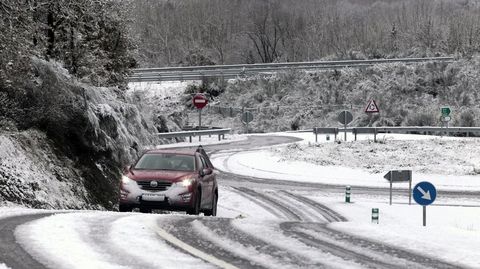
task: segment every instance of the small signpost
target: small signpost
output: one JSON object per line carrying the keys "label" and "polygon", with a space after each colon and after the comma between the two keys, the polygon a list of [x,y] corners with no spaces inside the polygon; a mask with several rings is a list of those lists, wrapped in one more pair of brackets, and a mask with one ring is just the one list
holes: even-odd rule
{"label": "small signpost", "polygon": [[[192,100],[193,104],[199,111],[199,122],[198,127],[200,131],[201,129],[201,112],[204,107],[208,104],[208,99],[204,94],[198,93],[196,94],[195,94]],[[201,141],[201,136],[199,136],[199,141]]]}
{"label": "small signpost", "polygon": [[347,134],[346,129],[348,124],[353,120],[353,116],[350,112],[345,110],[340,113],[338,117],[338,121],[343,124],[344,124],[345,141],[347,141]]}
{"label": "small signpost", "polygon": [[351,201],[350,197],[351,195],[351,188],[350,186],[346,186],[345,197],[345,201],[346,203],[350,203]]}
{"label": "small signpost", "polygon": [[448,107],[442,107],[441,110],[441,116],[442,126],[446,126],[444,127],[448,128],[448,123],[451,119],[450,112],[451,114],[451,109]]}
{"label": "small signpost", "polygon": [[242,123],[243,122],[246,126],[246,133],[250,132],[248,130],[248,126],[249,122],[253,121],[253,114],[251,112],[247,111],[245,111],[241,116]]}
{"label": "small signpost", "polygon": [[409,204],[411,204],[411,196],[412,186],[411,188],[412,182],[412,171],[410,170],[392,170],[385,174],[384,177],[386,179],[390,182],[390,195],[389,204],[392,205],[392,190],[393,186],[392,186],[394,182],[409,182]]}
{"label": "small signpost", "polygon": [[378,107],[373,99],[371,100],[370,100],[365,109],[365,113],[378,113],[380,112],[378,108]]}
{"label": "small signpost", "polygon": [[436,189],[434,185],[429,182],[424,181],[419,183],[414,187],[413,192],[412,194],[414,199],[419,205],[423,206],[423,226],[426,226],[426,206],[431,204],[435,201],[436,197]]}
{"label": "small signpost", "polygon": [[441,109],[441,113],[443,117],[449,116],[451,112],[450,108],[448,107],[442,107]]}
{"label": "small signpost", "polygon": [[379,222],[379,209],[377,208],[372,208],[372,223],[374,223],[378,224]]}

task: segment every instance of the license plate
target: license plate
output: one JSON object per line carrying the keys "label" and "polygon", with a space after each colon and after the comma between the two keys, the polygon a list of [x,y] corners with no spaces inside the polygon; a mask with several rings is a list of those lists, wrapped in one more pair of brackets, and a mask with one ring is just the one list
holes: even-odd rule
{"label": "license plate", "polygon": [[142,200],[147,201],[164,201],[165,199],[165,195],[157,194],[143,194],[142,196]]}

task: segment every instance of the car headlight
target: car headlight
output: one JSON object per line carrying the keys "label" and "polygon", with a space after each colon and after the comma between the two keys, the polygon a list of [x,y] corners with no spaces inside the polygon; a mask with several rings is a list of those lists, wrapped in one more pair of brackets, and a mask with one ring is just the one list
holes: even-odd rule
{"label": "car headlight", "polygon": [[191,178],[185,178],[187,179],[183,179],[181,183],[182,186],[187,187],[191,185],[192,185],[193,181],[193,179]]}
{"label": "car headlight", "polygon": [[122,176],[122,184],[127,185],[131,182],[133,181],[128,177],[126,176]]}
{"label": "car headlight", "polygon": [[192,185],[194,180],[193,178],[189,177],[188,177],[178,182],[174,183],[175,186],[182,187],[188,187]]}

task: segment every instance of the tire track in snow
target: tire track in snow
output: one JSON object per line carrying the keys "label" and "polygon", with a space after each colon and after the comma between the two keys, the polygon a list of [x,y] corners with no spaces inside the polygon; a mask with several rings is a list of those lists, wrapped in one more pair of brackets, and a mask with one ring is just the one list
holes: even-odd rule
{"label": "tire track in snow", "polygon": [[282,193],[304,204],[309,206],[314,209],[319,213],[329,222],[344,222],[348,220],[344,217],[344,216],[337,212],[322,204],[312,200],[303,196],[296,195],[292,193],[285,191],[279,191]]}
{"label": "tire track in snow", "polygon": [[[309,246],[317,248],[324,252],[331,253],[335,255],[359,264],[361,267],[374,268],[459,268],[451,264],[420,255],[398,248],[393,247],[340,232],[327,227],[327,225],[316,222],[314,223],[293,221],[295,222],[285,222],[280,225],[286,236],[294,238]],[[324,205],[302,196],[296,195],[286,191],[279,191],[279,192],[300,202],[305,206],[311,207],[327,219],[328,222],[342,221],[346,221],[345,217]],[[269,205],[275,207],[278,212],[290,212],[289,216],[294,220],[304,220],[301,213],[295,212],[291,205],[287,205],[283,202],[279,202],[264,194],[245,188],[237,188],[239,192],[244,191],[253,197],[265,202],[270,202]],[[305,232],[301,229],[313,231],[319,233],[323,231],[323,235],[328,239],[324,240]],[[401,263],[400,265],[388,263],[389,258]],[[302,208],[297,208],[296,211],[302,211]],[[370,251],[370,253],[364,251],[366,250]],[[388,258],[382,258],[382,255]],[[351,249],[355,247],[355,251]]]}
{"label": "tire track in snow", "polygon": [[[291,252],[287,249],[273,245],[238,229],[232,225],[232,219],[219,219],[203,218],[198,221],[209,231],[216,236],[209,237],[220,237],[222,241],[225,240],[241,244],[244,249],[253,250],[259,253],[254,256],[263,256],[262,258],[267,260],[264,263],[268,262],[269,260],[274,261],[278,265],[266,263],[266,266],[274,268],[326,268],[325,264],[314,262],[304,256],[300,256]],[[195,226],[198,228],[198,222]]]}
{"label": "tire track in snow", "polygon": [[[255,199],[263,202],[269,205],[273,206],[274,209],[282,214],[288,218],[288,220],[302,220],[302,213],[297,212],[286,206],[282,203],[266,195],[245,187],[237,187],[233,188],[235,189],[241,194],[247,197],[249,196]],[[262,202],[258,204],[265,206]]]}
{"label": "tire track in snow", "polygon": [[192,228],[192,224],[197,218],[186,217],[184,218],[171,219],[169,223],[164,223],[158,222],[157,225],[167,232],[186,244],[206,253],[208,253],[218,259],[229,263],[240,268],[259,269],[268,268],[239,255],[240,254],[228,250],[223,247],[216,244],[212,244],[209,240]]}
{"label": "tire track in snow", "polygon": [[248,194],[236,188],[232,188],[232,191],[245,198],[252,201],[258,205],[271,213],[271,214],[280,219],[284,219],[287,218],[288,220],[288,215],[280,211],[276,208],[268,204],[268,202],[259,199],[254,196]]}
{"label": "tire track in snow", "polygon": [[98,218],[92,219],[87,222],[88,226],[88,232],[84,236],[85,241],[99,253],[104,253],[104,256],[109,263],[118,265],[119,266],[135,266],[135,268],[147,268],[156,269],[157,267],[138,259],[138,258],[112,244],[111,239],[109,235],[112,230],[113,223],[123,218],[128,217],[123,214],[121,215],[111,216],[101,216]]}
{"label": "tire track in snow", "polygon": [[[382,260],[389,259],[397,261],[397,267],[390,266],[386,268],[439,268],[444,269],[457,268],[461,267],[426,256],[417,254],[404,249],[391,246],[366,239],[337,231],[328,227],[327,225],[320,225],[317,223],[311,223],[285,222],[280,225],[282,229],[288,233],[292,233],[300,237],[300,240],[305,240],[315,245],[320,244],[321,246],[326,245],[332,245],[348,247],[354,258],[358,254],[376,257]],[[367,249],[370,253],[365,252]]]}
{"label": "tire track in snow", "polygon": [[[372,268],[376,269],[389,268],[407,268],[404,266],[398,266],[394,264],[386,262],[364,254],[354,251],[349,248],[341,246],[332,242],[329,242],[329,240],[322,240],[301,231],[297,228],[302,227],[302,223],[294,222],[285,222],[280,224],[280,227],[284,233],[286,235],[290,237],[295,238],[309,246],[317,248],[323,252],[330,253],[343,259],[349,261],[359,264],[361,268]],[[311,225],[316,225],[318,226],[323,224],[315,223]]]}
{"label": "tire track in snow", "polygon": [[[329,253],[346,260],[357,264],[361,267],[374,268],[397,268],[393,264],[383,263],[376,259],[359,253],[354,252],[345,247],[340,246],[326,241],[321,241],[312,237],[307,234],[301,233],[293,229],[297,225],[301,226],[302,222],[294,221],[296,222],[285,222],[280,224],[280,228],[286,236],[296,239],[308,246],[316,248],[325,253]],[[284,202],[277,201],[268,195],[251,190],[247,188],[236,188],[240,191],[242,191],[262,201],[268,202],[280,212],[287,212],[291,220],[298,220],[303,221],[311,219],[303,216],[303,212],[293,212],[296,211],[305,211],[305,208],[300,208],[292,209],[293,205],[288,205]],[[297,196],[286,192],[281,191],[279,192],[300,202],[296,205],[302,204],[307,207],[313,208],[327,220],[335,220],[344,219],[341,215],[332,210],[309,199]],[[316,222],[315,222],[315,225],[326,225]],[[402,269],[406,267],[398,267]]]}

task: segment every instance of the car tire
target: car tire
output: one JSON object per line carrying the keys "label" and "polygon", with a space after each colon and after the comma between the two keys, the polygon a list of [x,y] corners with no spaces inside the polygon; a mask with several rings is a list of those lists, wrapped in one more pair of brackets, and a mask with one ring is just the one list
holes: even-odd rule
{"label": "car tire", "polygon": [[188,209],[186,213],[190,215],[199,215],[200,213],[201,194],[201,192],[198,192],[198,194],[197,194],[193,208],[189,209]]}
{"label": "car tire", "polygon": [[119,205],[119,212],[131,212],[132,210],[132,208],[126,205]]}
{"label": "car tire", "polygon": [[141,213],[152,213],[152,209],[150,208],[140,207],[139,210]]}
{"label": "car tire", "polygon": [[215,192],[212,199],[212,209],[206,210],[205,209],[205,213],[204,211],[205,216],[216,216],[217,211],[217,207],[218,197],[216,192]]}

